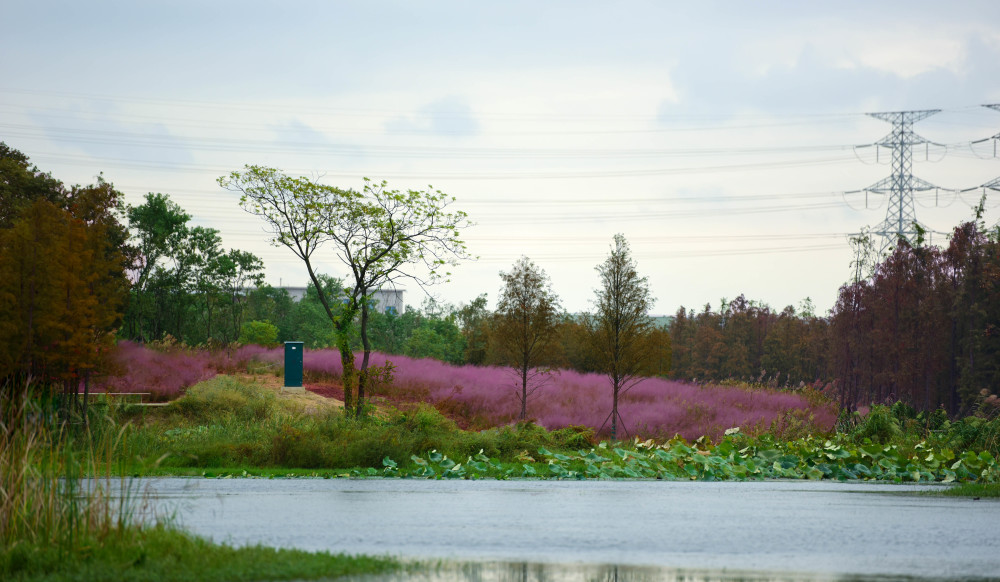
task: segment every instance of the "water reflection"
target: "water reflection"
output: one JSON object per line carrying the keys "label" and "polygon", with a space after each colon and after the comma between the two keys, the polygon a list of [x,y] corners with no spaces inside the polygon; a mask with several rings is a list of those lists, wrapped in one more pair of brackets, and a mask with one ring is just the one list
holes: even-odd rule
{"label": "water reflection", "polygon": [[[832,575],[808,573],[766,572],[728,570],[677,569],[672,568],[614,565],[555,564],[524,562],[458,562],[408,568],[402,572],[385,575],[354,578],[357,582],[395,582],[399,581],[440,582],[647,582],[813,582],[821,581],[852,582],[863,580],[901,580],[898,576],[874,576]],[[921,578],[905,578],[915,580],[934,580]]]}

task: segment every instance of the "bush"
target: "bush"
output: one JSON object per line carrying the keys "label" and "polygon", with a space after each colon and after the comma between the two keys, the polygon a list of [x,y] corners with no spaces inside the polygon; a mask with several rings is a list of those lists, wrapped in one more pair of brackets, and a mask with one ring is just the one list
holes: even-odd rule
{"label": "bush", "polygon": [[266,321],[249,321],[242,324],[239,337],[238,342],[245,345],[258,345],[266,347],[273,347],[278,344],[277,339],[279,331],[278,327]]}
{"label": "bush", "polygon": [[860,442],[866,438],[877,443],[888,443],[903,436],[903,431],[899,420],[890,407],[876,404],[854,429],[851,436],[855,442]]}

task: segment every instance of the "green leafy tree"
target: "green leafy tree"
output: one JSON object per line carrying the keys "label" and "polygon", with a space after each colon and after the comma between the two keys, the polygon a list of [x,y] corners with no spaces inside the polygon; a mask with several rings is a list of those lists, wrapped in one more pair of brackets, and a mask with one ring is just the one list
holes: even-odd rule
{"label": "green leafy tree", "polygon": [[251,252],[236,249],[232,249],[218,260],[216,265],[220,283],[220,287],[225,300],[226,309],[229,313],[232,333],[231,339],[235,340],[238,336],[243,325],[250,292],[264,283],[264,265],[262,260]]}
{"label": "green leafy tree", "polygon": [[622,420],[618,408],[619,399],[622,394],[642,380],[641,373],[648,368],[652,353],[649,339],[654,327],[648,313],[653,301],[646,277],[640,277],[626,239],[622,234],[616,234],[609,256],[597,269],[600,276],[601,286],[595,290],[596,300],[596,311],[589,320],[592,341],[597,348],[602,370],[607,374],[612,386],[613,396],[612,410],[608,418],[611,423],[611,439],[617,439],[618,420]]}
{"label": "green leafy tree", "polygon": [[[345,408],[361,415],[366,407],[356,405],[352,392],[357,375],[357,402],[362,405],[365,398],[365,380],[371,349],[368,327],[370,314],[369,300],[372,293],[380,288],[393,286],[400,278],[412,279],[422,286],[444,280],[450,274],[444,269],[469,256],[459,231],[469,223],[465,212],[448,210],[454,199],[437,190],[389,190],[385,182],[375,183],[366,179],[363,191],[346,190],[320,184],[313,180],[288,176],[275,169],[248,165],[244,169],[219,178],[221,187],[241,193],[241,207],[265,220],[271,231],[273,243],[287,247],[304,262],[311,280],[317,284],[317,273],[313,264],[313,254],[327,243],[333,246],[336,256],[349,270],[347,301],[342,314],[335,314],[328,298],[321,296],[321,301],[337,332],[343,368]],[[360,335],[364,352],[360,375],[356,374],[350,343],[350,325],[358,313],[360,317]],[[413,268],[416,264],[425,267],[423,275]]]}
{"label": "green leafy tree", "polygon": [[275,325],[265,321],[254,321],[243,322],[238,341],[242,344],[253,344],[268,347],[277,345],[278,329]]}
{"label": "green leafy tree", "polygon": [[543,385],[550,371],[549,365],[556,359],[559,346],[557,329],[560,320],[558,298],[552,290],[550,280],[545,272],[526,257],[521,257],[510,271],[499,273],[504,285],[500,293],[491,340],[496,346],[501,361],[515,370],[519,386],[516,392],[520,406],[519,419],[525,420],[528,398]]}
{"label": "green leafy tree", "polygon": [[127,336],[136,339],[159,339],[162,327],[156,316],[158,310],[152,299],[151,290],[158,278],[156,270],[163,260],[177,252],[187,232],[187,226],[190,216],[186,213],[165,194],[148,193],[142,205],[128,207],[126,213],[129,227],[137,252],[131,268],[132,284],[132,295],[126,315]]}
{"label": "green leafy tree", "polygon": [[421,311],[416,318],[416,323],[405,342],[403,349],[403,354],[416,358],[432,358],[454,364],[463,364],[465,348],[465,338],[462,334],[457,324],[457,317],[454,311],[429,299],[424,304]]}
{"label": "green leafy tree", "polygon": [[489,342],[491,315],[487,308],[487,294],[483,293],[466,305],[462,305],[456,312],[457,319],[466,345],[464,357],[465,364],[482,365],[486,363],[489,351]]}

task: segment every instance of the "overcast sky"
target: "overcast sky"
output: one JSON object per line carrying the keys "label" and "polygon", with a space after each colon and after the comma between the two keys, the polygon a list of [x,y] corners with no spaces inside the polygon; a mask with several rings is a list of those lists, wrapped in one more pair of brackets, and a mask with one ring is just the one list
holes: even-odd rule
{"label": "overcast sky", "polygon": [[[943,188],[917,196],[916,215],[929,228],[945,233],[968,217],[982,190],[955,194],[1000,176],[994,141],[973,143],[1000,133],[1000,113],[980,106],[1000,102],[1000,1],[915,2],[517,2],[65,2],[6,0],[0,43],[0,140],[30,156],[40,168],[69,183],[91,183],[100,171],[137,205],[148,191],[167,193],[200,224],[220,230],[224,246],[252,250],[264,259],[270,284],[305,285],[305,269],[288,250],[264,244],[263,223],[239,209],[235,195],[219,189],[214,179],[246,164],[264,164],[343,187],[360,187],[363,175],[401,189],[435,187],[452,195],[477,225],[463,233],[476,260],[458,267],[451,282],[432,289],[441,299],[459,305],[487,292],[493,306],[501,283],[498,274],[525,254],[548,272],[566,310],[588,310],[598,281],[595,266],[606,258],[614,233],[624,233],[657,301],[653,312],[666,315],[744,294],[779,309],[811,297],[820,315],[828,310],[849,274],[849,235],[885,219],[886,200],[860,191],[890,174],[890,150],[869,146],[890,132],[892,125],[863,115],[867,112],[941,109],[914,129],[934,144],[913,148],[914,174]],[[993,192],[986,219],[1000,220],[1000,193]],[[330,254],[322,269],[341,277],[343,269]],[[407,285],[407,304],[420,305],[423,292]]]}

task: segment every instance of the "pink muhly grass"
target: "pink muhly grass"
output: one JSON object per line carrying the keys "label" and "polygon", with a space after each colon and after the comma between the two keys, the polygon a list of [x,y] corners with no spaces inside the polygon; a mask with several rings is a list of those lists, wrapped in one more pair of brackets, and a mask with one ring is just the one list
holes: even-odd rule
{"label": "pink muhly grass", "polygon": [[[725,430],[738,426],[745,432],[765,430],[793,409],[812,415],[816,430],[831,430],[835,420],[835,412],[828,407],[813,406],[802,395],[784,391],[696,385],[649,377],[622,394],[619,409],[628,434],[669,438],[676,434],[690,440],[706,435],[714,439],[721,437]],[[370,365],[381,366],[388,360],[396,366],[394,384],[376,394],[404,401],[425,401],[454,416],[464,426],[482,428],[510,423],[517,417],[518,403],[515,393],[517,379],[510,369],[495,367],[456,366],[434,360],[372,353]],[[603,374],[583,374],[566,370],[554,371],[528,401],[529,417],[549,430],[582,424],[598,431],[604,425],[611,408],[612,395],[608,379]],[[319,373],[340,374],[339,354],[332,350],[306,352],[305,367]],[[600,432],[605,436],[609,430],[609,422]]]}
{"label": "pink muhly grass", "polygon": [[[619,408],[624,428],[632,436],[668,438],[678,434],[690,441],[704,435],[717,440],[728,428],[739,427],[746,433],[760,432],[782,422],[791,411],[812,419],[809,427],[824,431],[832,430],[837,415],[833,407],[811,404],[803,395],[785,391],[696,385],[650,377],[621,394]],[[520,384],[510,368],[457,366],[435,360],[371,353],[370,366],[383,366],[388,360],[396,367],[393,385],[374,388],[368,396],[380,396],[399,402],[427,402],[454,418],[462,427],[481,429],[515,422],[520,407],[515,391]],[[111,392],[151,392],[155,399],[177,398],[187,387],[220,373],[244,372],[253,361],[271,364],[276,369],[283,367],[284,349],[247,346],[213,353],[182,349],[160,352],[123,340],[115,357],[123,374],[106,378],[96,389]],[[550,430],[576,425],[588,426],[606,437],[611,423],[606,423],[613,399],[607,377],[601,374],[584,374],[567,370],[553,371],[528,400],[529,419]],[[339,350],[305,350],[303,364],[307,382],[312,378],[340,378],[342,371]],[[355,366],[360,366],[361,354],[355,354]]]}
{"label": "pink muhly grass", "polygon": [[142,345],[128,341],[121,341],[113,355],[114,363],[119,373],[102,379],[97,384],[94,391],[130,393],[149,392],[153,400],[165,400],[178,397],[187,387],[212,377],[217,373],[210,366],[208,356],[203,352],[191,350],[177,349],[164,352],[150,349]]}

